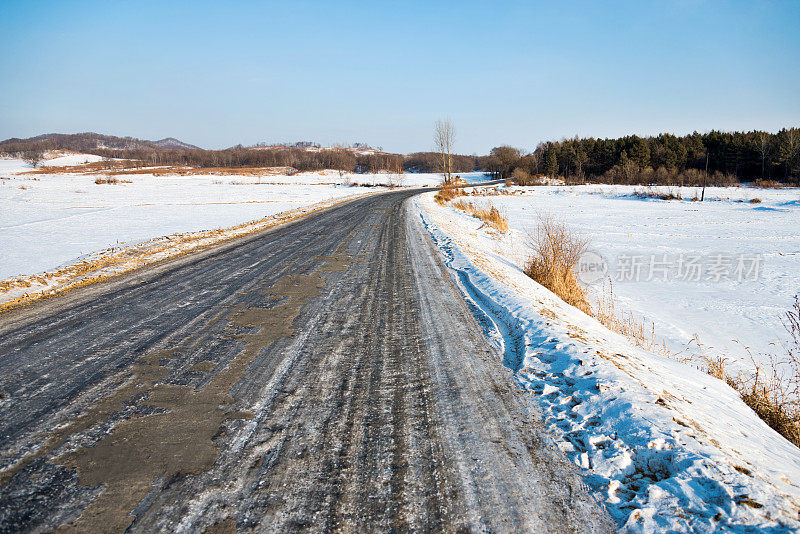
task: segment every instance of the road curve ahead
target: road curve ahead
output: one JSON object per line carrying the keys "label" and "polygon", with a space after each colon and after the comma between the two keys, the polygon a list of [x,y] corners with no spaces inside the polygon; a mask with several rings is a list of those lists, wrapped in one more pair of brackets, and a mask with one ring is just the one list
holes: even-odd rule
{"label": "road curve ahead", "polygon": [[360,198],[259,235],[0,316],[0,531],[152,532],[317,531],[605,531],[606,515],[589,496],[576,473],[552,450],[526,399],[518,394],[491,350],[406,200],[414,193],[407,191]]}

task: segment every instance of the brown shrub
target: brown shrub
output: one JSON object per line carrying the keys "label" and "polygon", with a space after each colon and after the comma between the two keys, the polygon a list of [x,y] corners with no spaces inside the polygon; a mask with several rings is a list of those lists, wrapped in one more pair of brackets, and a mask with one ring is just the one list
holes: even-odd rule
{"label": "brown shrub", "polygon": [[772,180],[758,179],[753,182],[753,186],[759,188],[764,188],[779,189],[785,186],[779,182]]}
{"label": "brown shrub", "polygon": [[534,185],[535,181],[532,177],[530,173],[526,170],[518,167],[514,169],[511,178],[517,185],[524,186]]}
{"label": "brown shrub", "polygon": [[94,182],[96,184],[118,184],[119,180],[116,178],[112,176],[108,176],[104,177],[97,177]]}
{"label": "brown shrub", "polygon": [[563,300],[587,313],[592,313],[587,301],[585,291],[578,281],[575,275],[575,268],[581,256],[588,246],[588,241],[575,235],[566,224],[549,215],[540,215],[536,232],[531,234],[529,244],[533,250],[533,254],[524,268],[525,274],[553,292]]}

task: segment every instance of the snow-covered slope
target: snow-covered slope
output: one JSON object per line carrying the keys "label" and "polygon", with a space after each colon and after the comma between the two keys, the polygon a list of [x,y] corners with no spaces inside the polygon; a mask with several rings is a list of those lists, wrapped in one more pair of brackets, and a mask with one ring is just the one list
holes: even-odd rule
{"label": "snow-covered slope", "polygon": [[167,137],[156,141],[152,141],[153,144],[161,148],[167,149],[188,150],[200,150],[197,146],[183,142],[175,138],[171,137]]}
{"label": "snow-covered slope", "polygon": [[416,198],[418,211],[465,295],[520,386],[538,399],[544,418],[561,450],[585,470],[585,480],[603,501],[623,532],[797,531],[800,506],[800,452],[758,418],[729,386],[690,366],[641,350],[532,281],[503,252],[525,237],[513,233],[505,237],[488,233],[478,220],[451,208],[436,205],[429,193]]}

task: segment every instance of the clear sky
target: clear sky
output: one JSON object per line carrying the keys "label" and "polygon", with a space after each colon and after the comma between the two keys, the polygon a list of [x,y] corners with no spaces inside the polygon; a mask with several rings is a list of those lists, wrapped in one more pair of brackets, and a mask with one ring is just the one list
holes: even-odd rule
{"label": "clear sky", "polygon": [[364,142],[401,152],[431,149],[434,120],[449,115],[457,129],[456,149],[463,153],[484,153],[500,143],[532,150],[539,141],[577,135],[603,137],[711,130],[777,129],[800,124],[800,1],[543,2],[340,2],[110,1],[96,2],[0,0],[0,138],[87,131],[154,139],[170,136],[207,148],[275,141]]}

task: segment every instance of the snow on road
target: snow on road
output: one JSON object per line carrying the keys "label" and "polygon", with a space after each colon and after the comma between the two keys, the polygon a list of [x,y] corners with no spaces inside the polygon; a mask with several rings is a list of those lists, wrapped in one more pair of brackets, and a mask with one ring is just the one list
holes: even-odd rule
{"label": "snow on road", "polygon": [[[622,532],[800,531],[800,454],[798,449],[772,430],[747,407],[732,388],[689,365],[639,349],[592,318],[570,306],[523,274],[518,266],[521,237],[518,231],[504,237],[487,231],[478,220],[451,208],[436,205],[429,193],[417,199],[420,215],[490,339],[496,343],[519,386],[535,396],[558,447],[584,471],[586,482],[606,506]],[[540,201],[551,210],[559,206],[559,194],[542,189]],[[532,199],[503,199],[502,205],[509,207]],[[573,198],[572,213],[581,213],[580,199]],[[651,246],[659,245],[655,235],[647,237]],[[508,209],[512,227],[516,211]],[[647,223],[646,210],[638,213]],[[638,203],[652,209],[651,203]],[[604,214],[613,217],[613,209]]]}

